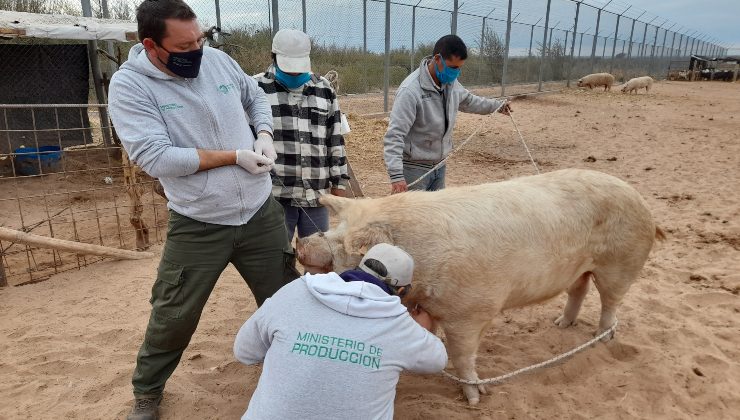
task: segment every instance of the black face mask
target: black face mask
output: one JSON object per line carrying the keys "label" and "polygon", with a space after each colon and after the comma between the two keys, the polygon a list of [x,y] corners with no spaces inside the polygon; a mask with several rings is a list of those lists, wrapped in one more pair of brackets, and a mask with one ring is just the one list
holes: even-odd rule
{"label": "black face mask", "polygon": [[169,53],[169,57],[166,63],[157,57],[160,62],[169,70],[176,75],[185,78],[195,78],[198,76],[203,54],[203,46],[196,50],[184,52],[171,52],[160,45],[162,49]]}

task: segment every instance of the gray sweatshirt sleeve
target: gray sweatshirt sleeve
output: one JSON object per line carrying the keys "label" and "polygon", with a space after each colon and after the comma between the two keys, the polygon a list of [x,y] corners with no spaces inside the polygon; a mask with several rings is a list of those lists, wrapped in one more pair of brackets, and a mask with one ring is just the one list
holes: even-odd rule
{"label": "gray sweatshirt sleeve", "polygon": [[121,142],[133,162],[140,166],[146,173],[155,178],[188,176],[198,171],[200,163],[199,156],[195,148],[184,148],[174,146],[171,140],[165,123],[156,104],[149,100],[146,94],[135,87],[114,79],[110,87],[109,108],[110,116]]}
{"label": "gray sweatshirt sleeve", "polygon": [[268,331],[267,323],[264,317],[265,310],[264,309],[270,299],[268,299],[263,306],[256,311],[242,326],[238,332],[235,341],[233,349],[235,358],[242,363],[248,365],[261,363],[263,361],[272,341],[271,335]]}
{"label": "gray sweatshirt sleeve", "polygon": [[234,62],[240,74],[241,101],[251,123],[258,134],[262,130],[273,134],[273,125],[272,110],[265,93],[259,86],[256,80],[252,77],[244,73],[238,65]]}
{"label": "gray sweatshirt sleeve", "polygon": [[403,159],[404,143],[407,136],[416,119],[417,108],[416,100],[413,94],[409,89],[401,88],[397,91],[390,117],[389,126],[384,138],[384,159],[391,182],[400,181],[404,179],[403,172]]}
{"label": "gray sweatshirt sleeve", "polygon": [[503,104],[503,100],[495,99],[488,99],[473,94],[465,88],[458,82],[455,83],[455,88],[460,96],[460,100],[458,110],[462,112],[487,115],[494,112]]}
{"label": "gray sweatshirt sleeve", "polygon": [[417,373],[428,374],[437,373],[444,369],[447,363],[448,358],[446,350],[441,340],[433,334],[419,325],[412,319],[415,327],[413,337],[408,340],[410,346],[409,350],[415,359],[406,369]]}

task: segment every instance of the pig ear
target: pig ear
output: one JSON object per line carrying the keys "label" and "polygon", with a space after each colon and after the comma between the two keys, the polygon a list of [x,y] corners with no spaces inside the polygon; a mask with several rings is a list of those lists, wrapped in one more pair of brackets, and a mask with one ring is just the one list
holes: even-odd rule
{"label": "pig ear", "polygon": [[322,205],[326,207],[330,210],[335,214],[341,215],[342,212],[352,204],[352,199],[345,198],[327,194],[320,197],[318,202]]}
{"label": "pig ear", "polygon": [[346,234],[344,239],[346,252],[349,254],[360,254],[364,255],[371,247],[380,243],[386,243],[393,244],[393,239],[389,227],[386,225],[375,223],[363,227],[359,229],[353,229]]}

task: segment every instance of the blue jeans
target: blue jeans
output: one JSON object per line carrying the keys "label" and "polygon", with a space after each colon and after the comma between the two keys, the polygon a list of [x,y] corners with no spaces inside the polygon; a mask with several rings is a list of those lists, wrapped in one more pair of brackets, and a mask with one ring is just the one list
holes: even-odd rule
{"label": "blue jeans", "polygon": [[[420,191],[437,191],[445,188],[445,177],[446,165],[443,165],[437,169],[413,186],[409,188],[409,190]],[[426,173],[430,168],[417,167],[404,164],[403,170],[405,179],[408,184],[415,181]]]}
{"label": "blue jeans", "polygon": [[324,207],[297,207],[286,203],[282,203],[285,213],[285,222],[288,234],[288,240],[292,242],[296,228],[298,229],[298,237],[302,238],[321,231],[324,232],[328,230],[329,226],[329,221],[328,210]]}

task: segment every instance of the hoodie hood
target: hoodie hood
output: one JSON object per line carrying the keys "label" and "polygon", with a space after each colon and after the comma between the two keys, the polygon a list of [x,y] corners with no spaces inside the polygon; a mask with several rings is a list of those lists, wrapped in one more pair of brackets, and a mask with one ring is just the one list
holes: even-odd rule
{"label": "hoodie hood", "polygon": [[366,318],[387,318],[399,316],[407,312],[406,307],[401,304],[399,297],[389,295],[376,285],[362,281],[354,281],[346,282],[338,274],[333,273],[312,275],[308,274],[304,275],[305,284],[309,291],[319,302],[336,311],[351,316]]}
{"label": "hoodie hood", "polygon": [[158,69],[149,59],[142,43],[138,43],[130,49],[127,61],[121,65],[120,70],[129,70],[154,78],[164,80],[173,80],[177,78],[165,73]]}

